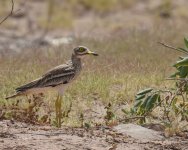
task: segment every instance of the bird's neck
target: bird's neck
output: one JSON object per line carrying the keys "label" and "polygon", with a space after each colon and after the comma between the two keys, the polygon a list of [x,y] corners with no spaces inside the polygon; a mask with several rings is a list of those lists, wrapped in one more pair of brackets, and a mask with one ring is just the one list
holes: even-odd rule
{"label": "bird's neck", "polygon": [[71,58],[73,66],[78,69],[80,68],[80,70],[82,66],[81,65],[81,58],[80,58],[76,55],[74,54],[73,53]]}

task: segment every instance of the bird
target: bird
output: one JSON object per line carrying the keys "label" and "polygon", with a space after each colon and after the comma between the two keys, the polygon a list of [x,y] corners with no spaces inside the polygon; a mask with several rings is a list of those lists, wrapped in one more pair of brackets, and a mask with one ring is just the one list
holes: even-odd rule
{"label": "bird", "polygon": [[67,87],[72,81],[76,79],[76,78],[80,73],[82,69],[82,59],[87,55],[99,56],[98,55],[98,54],[89,50],[87,47],[83,46],[78,46],[74,48],[72,53],[71,60],[67,61],[66,63],[55,67],[48,71],[43,75],[37,79],[30,82],[15,89],[15,94],[14,94],[10,96],[6,97],[6,99],[14,98],[18,96],[33,94],[45,93],[47,91],[54,90],[58,92],[58,97],[63,95]]}

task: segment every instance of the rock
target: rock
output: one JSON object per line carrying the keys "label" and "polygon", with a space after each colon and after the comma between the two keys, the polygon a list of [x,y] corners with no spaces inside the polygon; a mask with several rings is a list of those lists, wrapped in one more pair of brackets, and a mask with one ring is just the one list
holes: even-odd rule
{"label": "rock", "polygon": [[133,124],[121,124],[119,125],[114,127],[114,128],[116,131],[116,132],[124,134],[127,136],[127,135],[131,137],[139,140],[143,142],[156,141],[156,140],[160,141],[164,139],[164,137],[159,134],[161,133],[150,129],[145,128],[141,126]]}

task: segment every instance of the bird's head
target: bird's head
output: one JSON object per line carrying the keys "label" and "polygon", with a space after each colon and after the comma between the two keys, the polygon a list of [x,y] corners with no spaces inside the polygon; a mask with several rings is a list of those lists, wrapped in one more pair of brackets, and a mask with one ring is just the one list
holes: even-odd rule
{"label": "bird's head", "polygon": [[84,56],[89,55],[98,56],[98,54],[89,50],[87,47],[81,46],[77,46],[79,47],[74,48],[73,52],[77,57],[82,58]]}

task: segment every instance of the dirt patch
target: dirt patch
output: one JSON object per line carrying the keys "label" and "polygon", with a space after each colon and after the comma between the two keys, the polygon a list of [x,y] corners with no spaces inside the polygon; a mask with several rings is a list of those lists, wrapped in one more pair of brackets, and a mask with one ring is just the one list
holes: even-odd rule
{"label": "dirt patch", "polygon": [[141,142],[135,139],[117,132],[111,128],[102,126],[89,129],[89,130],[82,128],[75,128],[65,127],[58,129],[52,127],[46,126],[33,126],[23,123],[8,121],[0,121],[0,149],[5,150],[13,149],[18,150],[25,150],[38,149],[36,150],[52,149],[56,150],[63,149],[69,150],[73,149],[88,150],[122,150],[120,149],[129,150],[145,150],[150,149],[157,150],[162,149],[169,150],[173,149],[180,150],[186,150],[188,147],[188,140],[176,137],[171,138],[161,141]]}

